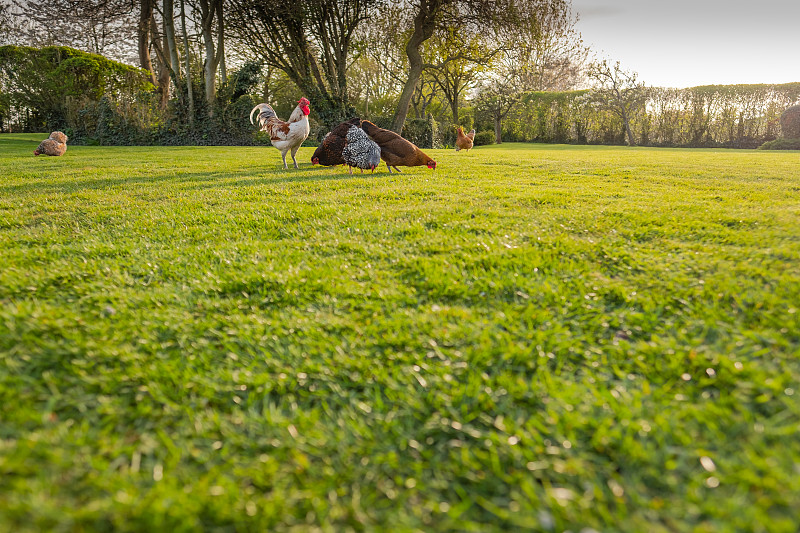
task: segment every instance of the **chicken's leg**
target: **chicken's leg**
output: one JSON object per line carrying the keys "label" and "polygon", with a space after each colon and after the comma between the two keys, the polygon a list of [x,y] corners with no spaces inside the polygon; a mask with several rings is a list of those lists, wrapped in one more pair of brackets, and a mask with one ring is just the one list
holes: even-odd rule
{"label": "chicken's leg", "polygon": [[288,166],[286,160],[286,151],[282,151],[281,153],[283,162],[284,169],[288,169]]}
{"label": "chicken's leg", "polygon": [[295,168],[299,170],[299,167],[295,156],[300,147],[299,145],[291,149],[291,156],[294,163]]}

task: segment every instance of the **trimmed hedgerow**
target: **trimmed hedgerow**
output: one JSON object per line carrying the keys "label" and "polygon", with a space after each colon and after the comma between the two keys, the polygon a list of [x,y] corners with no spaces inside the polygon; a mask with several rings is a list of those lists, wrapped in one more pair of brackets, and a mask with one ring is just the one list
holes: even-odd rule
{"label": "trimmed hedgerow", "polygon": [[496,138],[494,132],[490,131],[481,131],[476,134],[473,142],[474,146],[490,145],[495,143]]}

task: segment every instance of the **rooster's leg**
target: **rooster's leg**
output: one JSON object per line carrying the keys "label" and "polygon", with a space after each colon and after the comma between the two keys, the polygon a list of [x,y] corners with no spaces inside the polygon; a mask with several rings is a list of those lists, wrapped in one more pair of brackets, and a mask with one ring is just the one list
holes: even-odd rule
{"label": "rooster's leg", "polygon": [[294,165],[296,169],[299,169],[299,167],[295,156],[300,147],[299,145],[293,148],[292,147],[291,155]]}
{"label": "rooster's leg", "polygon": [[284,151],[282,152],[281,152],[283,163],[284,169],[288,169],[288,166],[286,162],[286,152]]}
{"label": "rooster's leg", "polygon": [[348,165],[349,173],[352,177],[352,166]]}
{"label": "rooster's leg", "polygon": [[399,172],[397,173],[402,173],[400,169],[396,166],[394,166],[395,171]]}
{"label": "rooster's leg", "polygon": [[390,165],[387,162],[387,167],[389,171],[390,174],[392,174],[392,170]]}

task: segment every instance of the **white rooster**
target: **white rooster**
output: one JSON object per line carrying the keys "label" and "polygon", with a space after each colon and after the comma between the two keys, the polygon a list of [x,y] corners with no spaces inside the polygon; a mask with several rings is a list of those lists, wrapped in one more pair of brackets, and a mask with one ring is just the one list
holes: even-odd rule
{"label": "white rooster", "polygon": [[310,110],[310,101],[304,97],[299,100],[298,105],[291,114],[288,121],[284,121],[278,118],[274,110],[269,104],[263,103],[259,104],[252,109],[250,115],[250,121],[253,125],[253,113],[259,109],[257,119],[261,130],[269,133],[272,145],[281,152],[284,168],[289,169],[286,160],[286,153],[290,152],[295,168],[299,168],[295,155],[303,142],[308,136],[310,132],[308,117]]}

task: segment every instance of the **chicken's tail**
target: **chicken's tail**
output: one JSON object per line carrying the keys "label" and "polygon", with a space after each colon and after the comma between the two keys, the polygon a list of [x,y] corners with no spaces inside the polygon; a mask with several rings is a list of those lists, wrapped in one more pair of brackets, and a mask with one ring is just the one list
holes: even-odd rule
{"label": "chicken's tail", "polygon": [[251,124],[255,124],[253,121],[253,115],[256,110],[260,111],[259,112],[257,119],[261,128],[265,126],[268,119],[272,117],[277,117],[276,113],[270,105],[265,103],[261,103],[256,106],[251,110],[250,115],[250,120]]}

